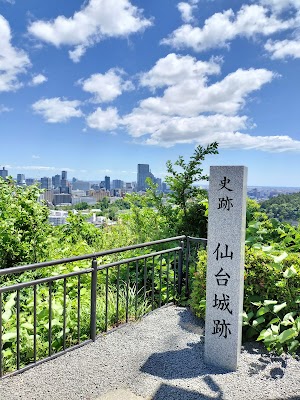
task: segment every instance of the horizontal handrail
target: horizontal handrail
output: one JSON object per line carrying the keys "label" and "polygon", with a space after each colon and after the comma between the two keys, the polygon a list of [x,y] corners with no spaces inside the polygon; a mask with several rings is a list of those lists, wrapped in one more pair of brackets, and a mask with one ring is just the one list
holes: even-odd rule
{"label": "horizontal handrail", "polygon": [[169,249],[143,255],[127,259],[121,260],[107,264],[104,264],[97,267],[97,270],[100,270],[115,266],[116,266],[140,260],[153,257],[155,256],[173,252],[176,251],[182,250],[182,248],[180,247],[177,247]]}
{"label": "horizontal handrail", "polygon": [[67,278],[81,275],[89,273],[93,271],[93,268],[88,268],[90,269],[86,269],[69,273],[67,274],[57,275],[49,277],[37,279],[32,281],[17,283],[13,285],[0,287],[0,293],[4,293],[6,292],[20,290],[24,288],[37,285],[46,283],[53,282],[60,279],[67,279]]}
{"label": "horizontal handrail", "polygon": [[116,248],[99,252],[85,255],[72,257],[68,258],[49,261],[21,266],[18,266],[10,268],[0,269],[0,276],[7,275],[15,274],[27,271],[56,265],[69,263],[82,260],[89,259],[97,258],[99,257],[116,253],[119,253],[140,248],[142,248],[158,244],[166,243],[178,240],[182,240],[186,238],[186,236],[182,235],[175,237],[149,242],[118,248]]}

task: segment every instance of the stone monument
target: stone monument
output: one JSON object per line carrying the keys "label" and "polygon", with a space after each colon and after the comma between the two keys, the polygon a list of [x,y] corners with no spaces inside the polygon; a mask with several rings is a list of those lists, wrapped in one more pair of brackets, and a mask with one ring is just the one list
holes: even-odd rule
{"label": "stone monument", "polygon": [[244,274],[244,254],[246,211],[247,177],[247,167],[241,166],[214,166],[210,168],[209,193],[208,240],[207,250],[208,254],[206,293],[205,343],[205,362],[232,371],[236,371],[241,347],[242,320]]}

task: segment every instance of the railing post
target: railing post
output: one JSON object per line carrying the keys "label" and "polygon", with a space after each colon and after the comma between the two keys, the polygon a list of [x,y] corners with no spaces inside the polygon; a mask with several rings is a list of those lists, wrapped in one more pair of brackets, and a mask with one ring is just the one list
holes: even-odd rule
{"label": "railing post", "polygon": [[183,271],[183,256],[184,242],[182,241],[181,240],[180,245],[181,249],[179,251],[178,268],[178,294],[181,295],[182,289]]}
{"label": "railing post", "polygon": [[92,261],[92,267],[93,269],[91,279],[91,307],[90,328],[90,337],[94,342],[96,338],[96,311],[97,291],[97,261],[95,257]]}
{"label": "railing post", "polygon": [[189,295],[189,268],[190,250],[190,240],[188,235],[186,238],[186,277],[185,288],[186,296],[188,299]]}

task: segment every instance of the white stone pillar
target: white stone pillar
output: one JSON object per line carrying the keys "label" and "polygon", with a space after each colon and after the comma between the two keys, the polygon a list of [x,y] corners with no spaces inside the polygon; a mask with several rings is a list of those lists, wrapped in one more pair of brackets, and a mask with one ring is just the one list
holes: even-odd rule
{"label": "white stone pillar", "polygon": [[210,168],[209,189],[208,241],[207,251],[208,257],[206,291],[205,345],[205,362],[232,371],[236,371],[241,347],[244,272],[244,254],[246,211],[247,179],[247,167],[241,166],[214,166]]}

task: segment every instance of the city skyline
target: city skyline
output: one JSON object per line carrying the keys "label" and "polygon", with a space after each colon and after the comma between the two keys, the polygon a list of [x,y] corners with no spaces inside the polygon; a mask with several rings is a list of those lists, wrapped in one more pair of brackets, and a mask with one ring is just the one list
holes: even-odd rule
{"label": "city skyline", "polygon": [[300,95],[299,67],[300,63],[300,3],[296,0],[265,0],[236,2],[232,0],[194,0],[180,1],[166,0],[162,3],[133,0],[77,0],[70,2],[53,2],[0,0],[0,35],[2,39],[0,50],[0,166],[5,166],[14,178],[19,174],[38,179],[58,174],[63,170],[80,180],[99,181],[107,176],[129,182],[136,181],[137,164],[149,163],[153,176],[164,180],[167,160],[175,162],[180,154],[188,161],[197,144],[205,145],[214,141],[219,142],[219,155],[210,156],[203,162],[204,174],[209,172],[209,165],[247,165],[249,173],[248,186],[300,187],[298,172],[300,145],[299,111]]}

